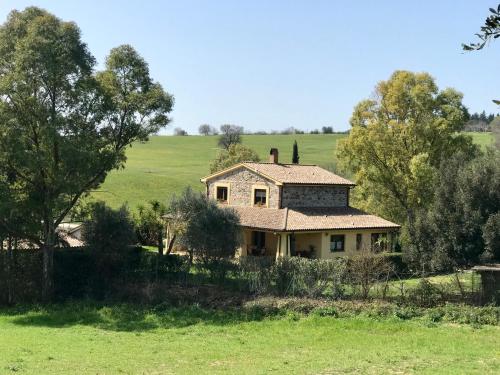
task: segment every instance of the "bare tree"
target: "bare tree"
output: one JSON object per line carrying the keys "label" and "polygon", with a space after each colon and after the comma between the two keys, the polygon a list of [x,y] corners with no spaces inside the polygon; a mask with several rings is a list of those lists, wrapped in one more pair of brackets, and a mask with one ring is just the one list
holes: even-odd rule
{"label": "bare tree", "polygon": [[227,150],[232,144],[236,144],[241,143],[241,136],[244,132],[244,128],[240,126],[228,124],[220,126],[221,135],[220,135],[218,143],[219,146]]}
{"label": "bare tree", "polygon": [[207,124],[203,124],[199,126],[198,130],[199,134],[206,136],[210,135],[211,131],[211,126]]}

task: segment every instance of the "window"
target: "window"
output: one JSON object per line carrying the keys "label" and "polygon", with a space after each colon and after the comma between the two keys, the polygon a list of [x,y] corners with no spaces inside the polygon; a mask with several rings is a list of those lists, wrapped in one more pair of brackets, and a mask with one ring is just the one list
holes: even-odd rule
{"label": "window", "polygon": [[224,186],[217,186],[216,191],[216,197],[217,201],[224,203],[227,203],[228,199],[228,188]]}
{"label": "window", "polygon": [[252,234],[252,245],[254,245],[257,249],[265,248],[265,232],[255,231],[253,231]]}
{"label": "window", "polygon": [[255,189],[254,192],[254,205],[259,206],[266,206],[267,204],[267,190],[265,189]]}
{"label": "window", "polygon": [[361,250],[362,246],[362,235],[363,234],[359,233],[357,234],[356,235],[356,250]]}
{"label": "window", "polygon": [[345,235],[332,235],[330,241],[330,248],[331,252],[340,252],[344,251]]}

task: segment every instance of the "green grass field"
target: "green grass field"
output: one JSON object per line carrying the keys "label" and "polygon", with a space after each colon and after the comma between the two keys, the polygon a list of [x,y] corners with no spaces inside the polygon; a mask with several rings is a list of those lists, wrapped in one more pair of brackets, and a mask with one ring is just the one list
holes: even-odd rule
{"label": "green grass field", "polygon": [[[209,173],[209,165],[217,153],[217,137],[190,136],[186,137],[174,136],[157,136],[151,138],[149,142],[135,145],[127,151],[128,160],[124,169],[112,172],[100,189],[92,194],[93,198],[105,201],[114,208],[126,202],[132,210],[151,199],[167,201],[173,193],[179,193],[184,187],[189,186],[200,190],[204,187],[198,180]],[[263,160],[267,160],[269,149],[274,146],[280,149],[280,162],[291,162],[293,141],[298,140],[301,164],[316,164],[326,167],[333,165],[337,141],[346,136],[341,134],[327,135],[307,135],[248,135],[243,137],[243,143],[256,150]],[[484,147],[493,141],[490,133],[473,133],[474,141]]]}
{"label": "green grass field", "polygon": [[41,374],[223,374],[323,374],[352,373],[375,374],[389,373],[408,374],[495,374],[500,367],[500,326],[483,326],[479,328],[455,324],[427,324],[420,321],[404,321],[397,318],[371,318],[365,317],[341,318],[292,315],[283,315],[272,318],[261,318],[233,313],[204,312],[196,308],[169,309],[160,312],[124,306],[96,306],[89,304],[70,304],[37,310],[0,311],[0,373]]}

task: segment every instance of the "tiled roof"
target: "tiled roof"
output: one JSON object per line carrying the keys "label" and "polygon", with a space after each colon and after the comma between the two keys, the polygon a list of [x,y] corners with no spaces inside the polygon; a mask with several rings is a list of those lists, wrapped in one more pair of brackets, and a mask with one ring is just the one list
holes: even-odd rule
{"label": "tiled roof", "polygon": [[288,215],[286,229],[290,231],[303,230],[328,229],[340,229],[385,228],[399,228],[400,226],[377,216],[369,214],[357,209],[351,207],[341,208],[298,208],[289,210]]}
{"label": "tiled roof", "polygon": [[285,164],[271,163],[243,162],[225,170],[216,173],[203,178],[202,181],[221,175],[234,169],[240,167],[245,167],[255,172],[282,184],[300,184],[343,185],[354,186],[355,184],[351,181],[337,175],[316,165]]}
{"label": "tiled roof", "polygon": [[276,209],[252,207],[231,207],[240,215],[241,226],[252,228],[279,231],[303,231],[326,230],[357,229],[398,229],[400,226],[377,216],[369,214],[354,208],[349,207],[343,208],[292,208]]}
{"label": "tiled roof", "polygon": [[275,209],[254,207],[234,206],[229,206],[237,212],[240,217],[241,226],[253,228],[260,228],[270,230],[280,231],[284,230],[286,215],[286,209]]}

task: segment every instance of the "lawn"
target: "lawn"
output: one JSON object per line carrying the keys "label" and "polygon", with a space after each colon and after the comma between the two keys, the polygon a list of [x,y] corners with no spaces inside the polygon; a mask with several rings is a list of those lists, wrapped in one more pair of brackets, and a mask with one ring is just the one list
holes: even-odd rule
{"label": "lawn", "polygon": [[[161,201],[167,201],[173,193],[178,193],[188,185],[198,190],[203,190],[203,185],[198,180],[209,173],[209,165],[217,153],[217,136],[190,136],[186,137],[176,136],[154,136],[146,143],[137,143],[127,150],[128,160],[124,169],[112,172],[99,190],[93,193],[93,198],[105,201],[114,208],[126,202],[132,210],[151,199],[157,199]],[[334,162],[334,157],[337,141],[346,136],[342,134],[324,135],[306,135],[248,135],[243,137],[243,143],[256,150],[263,160],[267,160],[270,147],[279,147],[281,162],[291,162],[293,141],[298,140],[301,164],[316,164],[326,167],[332,166]],[[492,138],[490,133],[472,133],[475,142],[483,146],[491,143]]]}
{"label": "lawn", "polygon": [[0,310],[0,373],[43,374],[93,373],[98,374],[204,374],[208,373],[247,374],[302,374],[361,373],[484,374],[497,373],[500,366],[500,328],[496,326],[483,326],[479,328],[455,324],[426,324],[420,321],[403,321],[396,318],[373,319],[366,317],[338,318],[317,316],[282,315],[271,319],[249,314],[207,312],[193,307],[161,310],[150,310],[125,306],[99,306],[83,304],[53,306],[41,310],[29,309],[20,311]]}

